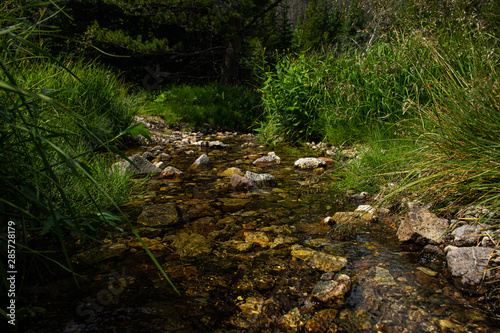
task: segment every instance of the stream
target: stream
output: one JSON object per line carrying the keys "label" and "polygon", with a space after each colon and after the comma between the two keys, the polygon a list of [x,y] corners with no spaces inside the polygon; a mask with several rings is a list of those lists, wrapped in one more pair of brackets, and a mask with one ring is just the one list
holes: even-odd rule
{"label": "stream", "polygon": [[[228,146],[220,149],[186,146],[166,163],[184,172],[183,179],[138,178],[134,181],[145,181],[142,194],[123,207],[157,260],[180,293],[176,292],[155,266],[133,235],[109,230],[101,246],[117,251],[103,259],[97,254],[91,255],[96,263],[79,262],[80,288],[76,288],[71,276],[64,275],[43,287],[33,288],[30,292],[32,304],[45,308],[46,312],[20,319],[20,332],[343,332],[499,332],[500,323],[488,320],[488,314],[471,306],[477,299],[463,295],[440,274],[433,276],[428,275],[422,265],[439,272],[444,269],[437,263],[421,261],[416,253],[400,245],[395,235],[397,226],[395,217],[364,224],[355,236],[339,240],[329,236],[330,227],[323,220],[339,211],[353,211],[358,206],[338,202],[329,189],[331,178],[310,171],[295,169],[294,162],[301,157],[315,156],[309,148],[276,147],[272,151],[281,158],[281,164],[259,167],[252,164],[255,159],[271,152],[270,147],[256,145],[252,136],[229,133],[201,137],[209,142],[219,140]],[[271,174],[277,179],[277,186],[236,192],[222,172],[232,166],[244,171]],[[314,295],[321,284],[337,281],[346,274],[350,280],[347,293],[324,301]],[[300,251],[329,258],[346,258],[346,263],[338,270],[330,269],[303,257]],[[190,170],[189,166],[204,152],[213,164],[205,170]],[[162,215],[171,217],[176,221],[162,225],[153,224]],[[127,155],[146,152],[145,148],[128,151]],[[173,155],[174,148],[169,144],[163,148]]]}

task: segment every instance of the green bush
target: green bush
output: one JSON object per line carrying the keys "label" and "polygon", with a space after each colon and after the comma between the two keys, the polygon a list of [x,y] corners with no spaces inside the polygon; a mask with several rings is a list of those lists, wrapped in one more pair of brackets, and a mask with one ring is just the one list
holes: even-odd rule
{"label": "green bush", "polygon": [[315,139],[321,137],[321,116],[322,108],[328,104],[329,92],[326,88],[329,76],[327,69],[321,58],[302,55],[298,57],[287,55],[276,65],[274,72],[268,73],[268,78],[260,90],[266,118],[261,122],[259,132],[264,135],[266,140],[274,142],[281,139],[295,143],[306,140]]}
{"label": "green bush", "polygon": [[[83,149],[95,146],[114,137],[129,126],[132,122],[136,105],[129,97],[127,86],[111,71],[95,63],[85,63],[81,60],[62,60],[57,63],[50,61],[42,61],[34,59],[21,65],[17,74],[21,78],[18,82],[28,89],[59,101],[67,108],[72,110],[78,117],[61,113],[55,113],[51,119],[51,125],[62,127],[72,133],[83,138]],[[43,103],[38,106],[40,114],[49,114],[53,112],[50,104]],[[61,63],[65,68],[61,67]]]}
{"label": "green bush", "polygon": [[[216,83],[212,83],[204,86],[193,86],[183,85],[173,86],[162,91],[153,101],[148,104],[148,109],[160,111],[157,114],[176,122],[180,120],[194,126],[201,126],[208,125],[223,129],[233,129],[247,131],[252,127],[255,119],[261,115],[259,96],[253,89],[245,86],[227,86]],[[144,114],[151,111],[144,110]]]}

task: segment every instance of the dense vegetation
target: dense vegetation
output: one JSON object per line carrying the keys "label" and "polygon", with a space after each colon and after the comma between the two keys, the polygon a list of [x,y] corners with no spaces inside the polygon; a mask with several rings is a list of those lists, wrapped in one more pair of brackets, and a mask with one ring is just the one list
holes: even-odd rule
{"label": "dense vegetation", "polygon": [[467,205],[485,205],[494,211],[500,210],[499,171],[500,113],[499,66],[500,5],[494,0],[406,1],[392,0],[370,1],[359,0],[335,2],[311,0],[301,12],[299,1],[272,0],[210,1],[206,0],[164,1],[67,0],[62,2],[18,1],[9,0],[0,3],[0,130],[1,180],[0,211],[3,229],[10,218],[19,222],[19,243],[25,252],[53,259],[37,250],[40,240],[56,240],[55,249],[74,237],[94,236],[99,224],[119,226],[120,204],[130,199],[129,179],[108,174],[122,136],[148,133],[132,122],[135,113],[162,115],[170,124],[208,125],[247,131],[255,128],[263,142],[299,144],[312,140],[362,147],[360,158],[335,174],[334,189],[377,192],[390,181],[400,185],[391,195],[414,193],[448,212]]}

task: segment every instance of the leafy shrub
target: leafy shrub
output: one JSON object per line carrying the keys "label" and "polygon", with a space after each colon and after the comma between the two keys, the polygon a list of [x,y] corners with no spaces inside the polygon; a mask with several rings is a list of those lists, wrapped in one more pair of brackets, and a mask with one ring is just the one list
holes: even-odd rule
{"label": "leafy shrub", "polygon": [[232,87],[223,85],[216,83],[212,83],[205,86],[190,86],[186,85],[174,86],[159,94],[154,102],[161,106],[155,106],[156,110],[163,108],[166,113],[172,113],[177,115],[173,118],[186,122],[191,125],[200,126],[208,124],[223,129],[249,130],[252,126],[254,121],[261,113],[260,109],[259,96],[253,89],[243,86],[236,86]]}
{"label": "leafy shrub", "polygon": [[262,97],[266,118],[260,125],[260,133],[266,133],[264,129],[272,128],[274,132],[268,132],[267,141],[276,141],[281,137],[288,142],[296,142],[318,138],[321,134],[321,126],[320,121],[321,107],[325,105],[329,96],[326,87],[328,75],[324,65],[319,58],[313,58],[302,55],[296,58],[290,55],[284,57],[276,66],[274,72],[268,73],[268,78],[261,89]]}

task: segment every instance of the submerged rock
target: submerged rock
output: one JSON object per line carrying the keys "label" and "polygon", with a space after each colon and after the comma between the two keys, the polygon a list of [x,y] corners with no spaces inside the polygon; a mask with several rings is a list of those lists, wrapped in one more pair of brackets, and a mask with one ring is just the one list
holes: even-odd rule
{"label": "submerged rock", "polygon": [[194,233],[190,234],[183,232],[174,236],[172,244],[175,248],[180,257],[195,257],[199,255],[205,254],[209,254],[212,250],[212,246],[209,240],[207,240],[204,236]]}
{"label": "submerged rock", "polygon": [[259,246],[265,247],[269,246],[270,241],[268,237],[264,232],[258,231],[253,232],[251,231],[246,231],[248,232],[244,232],[245,242],[251,244],[255,243],[261,245]]}
{"label": "submerged rock", "polygon": [[281,326],[285,329],[286,332],[297,332],[304,324],[302,317],[298,308],[296,307],[295,307],[283,316],[280,321]]}
{"label": "submerged rock", "polygon": [[391,286],[393,285],[397,285],[393,277],[388,270],[382,267],[377,266],[375,269],[375,275],[374,280],[378,283],[382,285],[387,285]]}
{"label": "submerged rock", "polygon": [[262,187],[272,187],[277,186],[277,182],[275,177],[269,174],[263,173],[261,174],[248,171],[246,171],[245,176],[247,178],[254,182],[257,186]]}
{"label": "submerged rock", "polygon": [[296,258],[306,261],[312,268],[318,269],[325,272],[338,272],[347,265],[347,259],[343,257],[335,256],[308,248],[304,247],[300,245],[296,244],[291,247],[291,255]]}
{"label": "submerged rock", "polygon": [[333,280],[322,280],[317,283],[314,287],[311,293],[312,297],[322,302],[329,303],[333,302],[338,305],[342,305],[344,300],[344,296],[350,291],[351,283],[350,277],[342,273],[337,279]]}
{"label": "submerged rock", "polygon": [[266,315],[266,309],[276,303],[274,301],[272,298],[265,300],[261,297],[257,297],[249,296],[244,303],[238,304],[238,307],[241,309],[241,313],[236,317],[231,317],[230,323],[240,328],[251,329],[254,331],[260,331],[260,327],[264,326],[269,324],[270,320]]}
{"label": "submerged rock", "polygon": [[312,333],[324,333],[322,332],[334,333],[339,330],[338,326],[333,322],[338,312],[338,309],[325,309],[317,312],[305,325],[307,332]]}
{"label": "submerged rock", "polygon": [[398,239],[402,242],[413,242],[421,244],[425,244],[430,242],[438,244],[443,243],[443,236],[447,231],[449,227],[449,223],[447,219],[440,218],[426,209],[417,205],[415,202],[408,202],[408,211],[405,217],[402,221],[398,229],[397,234]]}
{"label": "submerged rock", "polygon": [[176,206],[173,204],[154,204],[145,206],[143,210],[137,219],[138,223],[151,227],[161,227],[173,225],[179,222],[180,218]]}
{"label": "submerged rock", "polygon": [[226,212],[235,212],[240,210],[244,208],[244,206],[248,204],[251,200],[250,199],[238,198],[220,198],[219,200],[223,203],[222,210]]}
{"label": "submerged rock", "polygon": [[71,258],[71,262],[77,264],[84,264],[88,265],[95,264],[108,259],[120,256],[124,252],[129,249],[125,244],[119,243],[114,243],[112,244],[108,244],[95,248],[87,250],[76,255]]}

